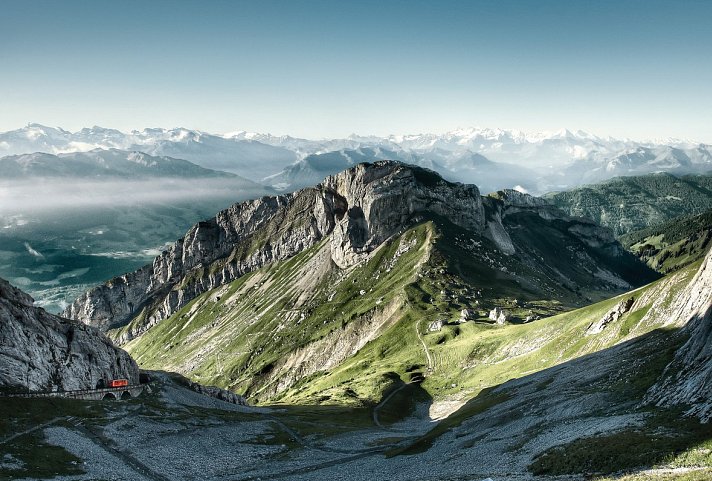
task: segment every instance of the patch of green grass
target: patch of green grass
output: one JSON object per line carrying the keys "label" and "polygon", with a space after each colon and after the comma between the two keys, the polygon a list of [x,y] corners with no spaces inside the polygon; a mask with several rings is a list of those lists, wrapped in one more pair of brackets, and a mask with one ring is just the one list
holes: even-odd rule
{"label": "patch of green grass", "polygon": [[620,238],[621,243],[638,256],[651,267],[661,272],[666,273],[679,269],[693,262],[703,258],[712,245],[712,209],[702,214],[693,216],[683,216],[666,223],[638,231],[625,235]]}
{"label": "patch of green grass", "polygon": [[371,409],[363,407],[356,407],[332,405],[282,405],[278,404],[272,406],[277,408],[271,415],[303,437],[311,439],[337,435],[373,427]]}
{"label": "patch of green grass", "polygon": [[620,329],[620,335],[623,337],[627,336],[631,331],[631,330],[637,326],[643,317],[650,311],[651,305],[647,305],[643,307],[627,314],[622,325]]}
{"label": "patch of green grass", "polygon": [[[389,425],[402,420],[412,415],[418,403],[429,404],[432,400],[429,394],[418,384],[403,384],[402,381],[394,385],[392,389],[384,392],[383,399],[388,401],[381,406],[378,412],[378,416],[379,422],[384,425]],[[396,377],[399,375],[393,373]]]}
{"label": "patch of green grass", "polygon": [[712,477],[712,469],[705,468],[688,472],[671,472],[645,473],[627,474],[611,477],[596,477],[592,481],[709,481]]}
{"label": "patch of green grass", "polygon": [[61,447],[47,444],[41,432],[32,432],[14,439],[7,443],[0,445],[0,453],[0,462],[2,462],[1,456],[8,455],[21,463],[19,469],[0,469],[0,480],[8,480],[24,478],[47,479],[57,476],[65,476],[80,475],[86,473],[82,467],[82,460]]}
{"label": "patch of green grass", "polygon": [[703,466],[712,468],[712,432],[712,428],[709,429],[707,439],[691,446],[687,450],[670,455],[663,460],[662,464],[680,468],[690,468]]}
{"label": "patch of green grass", "polygon": [[712,438],[712,425],[700,423],[698,419],[682,417],[679,412],[665,411],[656,411],[647,421],[644,426],[627,429],[612,433],[578,439],[568,444],[552,448],[539,455],[529,467],[530,471],[536,475],[558,475],[584,473],[595,473],[606,474],[641,467],[651,466],[668,461],[679,460],[684,463],[684,453],[690,453],[690,458],[709,464],[709,456],[693,455],[691,450],[696,449],[700,445],[708,445]]}
{"label": "patch of green grass", "polygon": [[[62,399],[50,399],[0,398],[0,440],[8,439],[12,435],[26,431],[58,418],[73,416],[89,423],[104,423],[107,405],[105,403]],[[27,477],[32,478],[45,479],[60,475],[77,475],[83,473],[81,460],[63,448],[47,444],[42,434],[42,429],[37,429],[0,445],[0,455],[9,454],[22,463],[22,468],[18,470],[0,469],[0,479],[17,479]],[[56,424],[62,425],[63,421],[59,419]]]}

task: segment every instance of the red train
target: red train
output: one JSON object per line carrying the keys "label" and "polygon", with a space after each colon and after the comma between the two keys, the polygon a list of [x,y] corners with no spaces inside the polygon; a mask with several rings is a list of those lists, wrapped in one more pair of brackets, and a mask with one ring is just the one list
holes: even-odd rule
{"label": "red train", "polygon": [[120,387],[124,387],[128,386],[128,380],[126,379],[114,379],[116,380],[112,380],[108,381],[108,383],[107,387],[112,388]]}

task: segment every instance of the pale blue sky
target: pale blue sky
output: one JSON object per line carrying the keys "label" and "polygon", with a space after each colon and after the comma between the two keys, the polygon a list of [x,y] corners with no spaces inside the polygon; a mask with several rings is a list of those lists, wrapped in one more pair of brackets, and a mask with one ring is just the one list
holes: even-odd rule
{"label": "pale blue sky", "polygon": [[676,136],[712,142],[712,0],[557,1],[552,0],[432,1],[193,1],[4,1],[0,6],[0,130],[14,129],[33,121],[72,130],[97,125],[127,130],[152,126],[195,128],[215,132],[246,130],[311,137],[444,131],[461,126],[486,126],[528,130],[581,129],[602,135],[641,138]]}

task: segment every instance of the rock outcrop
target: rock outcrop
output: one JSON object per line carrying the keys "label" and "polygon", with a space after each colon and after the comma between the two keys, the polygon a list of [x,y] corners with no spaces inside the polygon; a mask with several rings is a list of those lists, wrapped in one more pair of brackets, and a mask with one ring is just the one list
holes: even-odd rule
{"label": "rock outcrop", "polygon": [[505,309],[498,307],[496,307],[489,312],[489,319],[495,321],[498,325],[503,325],[511,319],[511,313]]}
{"label": "rock outcrop", "polygon": [[128,354],[115,346],[98,330],[80,323],[52,315],[42,309],[33,306],[33,300],[29,295],[10,285],[7,281],[0,279],[0,389],[10,392],[36,391],[40,392],[91,389],[95,388],[100,380],[117,379],[128,379],[131,384],[139,383],[139,368]]}
{"label": "rock outcrop", "polygon": [[476,310],[468,308],[464,308],[466,309],[461,310],[460,317],[460,322],[464,322],[476,319],[478,314]]}
{"label": "rock outcrop", "polygon": [[195,225],[190,231],[148,265],[136,271],[113,279],[87,292],[70,305],[62,314],[105,330],[126,324],[133,319],[138,318],[120,340],[127,341],[164,319],[198,295],[233,280],[266,264],[291,257],[308,248],[330,235],[332,260],[341,267],[353,265],[389,237],[404,229],[418,213],[431,212],[442,216],[462,227],[480,233],[484,228],[484,213],[480,195],[476,186],[446,182],[435,173],[425,169],[385,161],[371,164],[361,164],[336,175],[327,177],[322,184],[287,195],[268,197],[237,204],[217,214],[215,218]]}
{"label": "rock outcrop", "polygon": [[621,301],[603,316],[600,320],[589,325],[586,331],[586,335],[593,335],[601,332],[610,324],[617,321],[626,313],[631,309],[635,301],[634,296]]}
{"label": "rock outcrop", "polygon": [[712,252],[710,250],[699,270],[681,296],[677,298],[671,318],[689,334],[689,338],[683,346],[679,348],[672,363],[668,365],[661,380],[650,389],[646,397],[647,401],[661,406],[684,405],[689,407],[688,413],[699,417],[706,422],[712,421]]}
{"label": "rock outcrop", "polygon": [[240,405],[247,405],[248,403],[244,397],[234,393],[231,391],[214,386],[206,386],[193,382],[189,381],[189,385],[190,389],[204,395],[211,397],[230,403]]}

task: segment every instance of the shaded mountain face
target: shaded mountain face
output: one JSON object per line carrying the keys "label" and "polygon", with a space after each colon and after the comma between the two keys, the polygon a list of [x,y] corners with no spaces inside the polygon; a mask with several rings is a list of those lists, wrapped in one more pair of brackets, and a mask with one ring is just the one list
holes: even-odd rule
{"label": "shaded mountain face", "polygon": [[137,384],[139,380],[138,366],[127,353],[113,345],[104,335],[94,328],[49,314],[44,309],[33,307],[33,299],[4,280],[0,278],[0,389],[9,392],[45,391],[95,389],[99,380],[128,379],[131,384]]}
{"label": "shaded mountain face", "polygon": [[[407,305],[434,307],[429,316],[449,316],[453,308],[471,309],[474,317],[488,319],[490,309],[506,307],[521,322],[603,298],[654,279],[656,275],[623,249],[609,231],[587,221],[570,218],[542,200],[512,190],[483,198],[475,186],[447,182],[434,172],[394,162],[361,164],[324,180],[320,185],[291,194],[241,203],[192,228],[187,235],[142,269],[112,280],[85,293],[65,311],[65,315],[107,330],[119,343],[138,342],[147,351],[134,350],[148,364],[157,367],[155,353],[167,353],[166,366],[204,350],[235,354],[219,377],[213,371],[198,380],[271,399],[325,365],[336,365],[356,352],[401,318]],[[176,326],[189,324],[190,339],[179,351]],[[191,336],[214,328],[221,334],[207,343]],[[219,347],[211,345],[219,339],[231,345]],[[200,358],[215,365],[211,355]],[[187,374],[184,364],[177,369]]]}
{"label": "shaded mountain face", "polygon": [[683,216],[666,223],[626,234],[619,238],[620,242],[649,266],[661,273],[667,273],[681,268],[703,258],[712,246],[712,209],[702,214],[690,216]]}
{"label": "shaded mountain face", "polygon": [[677,176],[665,173],[658,173],[643,176],[621,177],[595,185],[586,186],[562,192],[548,194],[543,197],[570,215],[588,218],[613,230],[616,236],[665,223],[679,216],[700,214],[712,207],[712,175],[695,175]]}

